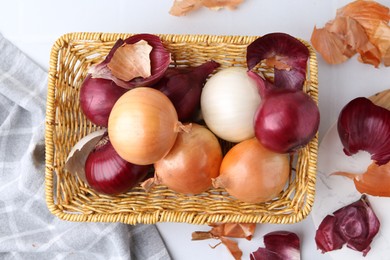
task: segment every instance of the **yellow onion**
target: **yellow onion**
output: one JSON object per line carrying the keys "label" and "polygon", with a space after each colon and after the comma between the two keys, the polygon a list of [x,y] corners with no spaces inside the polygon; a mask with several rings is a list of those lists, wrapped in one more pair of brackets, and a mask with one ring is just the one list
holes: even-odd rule
{"label": "yellow onion", "polygon": [[222,162],[220,170],[220,174],[213,182],[214,187],[225,188],[228,193],[234,197],[244,202],[255,203],[265,202],[278,196],[288,181],[290,171],[289,154],[281,154],[273,152],[267,149],[255,138],[251,138],[236,145],[226,154]]}
{"label": "yellow onion", "polygon": [[144,87],[140,87],[131,90],[122,95],[115,104],[110,114],[108,124],[108,131],[109,137],[114,148],[123,159],[134,164],[143,165],[152,164],[161,159],[167,154],[174,144],[181,125],[178,119],[177,113],[171,101],[161,92],[155,89]]}
{"label": "yellow onion", "polygon": [[222,160],[222,151],[218,140],[212,132],[205,127],[197,124],[192,124],[191,130],[188,133],[184,132],[179,134],[173,147],[169,153],[165,157],[154,164],[155,170],[155,177],[146,181],[142,186],[148,190],[152,186],[159,184],[163,184],[174,191],[186,194],[198,194],[203,192],[212,187],[212,178],[216,178],[219,174],[219,170]]}

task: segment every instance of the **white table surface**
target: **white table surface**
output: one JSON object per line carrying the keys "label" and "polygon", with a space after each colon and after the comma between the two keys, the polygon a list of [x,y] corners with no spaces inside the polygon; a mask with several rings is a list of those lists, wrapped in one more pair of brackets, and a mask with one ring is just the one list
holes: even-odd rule
{"label": "white table surface", "polygon": [[[74,32],[111,32],[185,34],[255,35],[261,35],[275,31],[285,32],[309,41],[314,26],[322,27],[327,21],[334,18],[336,9],[348,3],[347,0],[275,0],[271,1],[247,0],[234,12],[225,10],[217,12],[203,9],[184,17],[174,17],[168,14],[172,1],[142,0],[138,1],[124,0],[83,0],[52,1],[46,0],[0,0],[0,33],[7,38],[45,69],[48,69],[50,50],[55,40],[65,33]],[[390,69],[382,66],[378,69],[359,63],[356,56],[341,65],[328,65],[319,56],[319,105],[321,114],[320,141],[326,131],[337,118],[340,110],[347,102],[358,96],[367,96],[390,87]],[[215,245],[218,241],[191,241],[191,232],[201,230],[209,230],[209,226],[200,226],[178,223],[161,223],[157,225],[174,259],[231,259],[223,245],[212,250],[208,245]],[[302,259],[331,259],[326,254],[322,255],[316,248],[314,241],[315,229],[310,216],[300,223],[289,225],[281,225],[259,224],[254,237],[251,241],[239,240],[239,245],[244,254],[242,259],[248,259],[249,253],[264,245],[261,238],[268,232],[278,230],[290,230],[296,232],[301,238]],[[383,5],[390,6],[390,0],[379,0]]]}

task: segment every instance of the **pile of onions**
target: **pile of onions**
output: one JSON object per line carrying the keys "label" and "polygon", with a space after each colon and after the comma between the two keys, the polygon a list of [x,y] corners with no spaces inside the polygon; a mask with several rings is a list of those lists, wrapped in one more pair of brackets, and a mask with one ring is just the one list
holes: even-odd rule
{"label": "pile of onions", "polygon": [[222,160],[222,151],[219,142],[212,132],[203,126],[196,124],[192,124],[192,128],[188,133],[184,132],[179,134],[173,147],[165,157],[154,164],[155,170],[155,178],[146,181],[143,185],[148,190],[152,185],[163,184],[174,191],[186,194],[198,194],[203,192],[212,187],[212,178],[216,178],[219,174],[219,171]]}
{"label": "pile of onions", "polygon": [[265,202],[277,197],[287,183],[289,177],[290,171],[289,155],[276,153],[266,149],[256,138],[252,138],[235,145],[225,156],[221,165],[219,177],[213,180],[214,187],[218,187],[225,188],[229,194],[242,201],[252,203],[256,203]]}
{"label": "pile of onions", "polygon": [[127,161],[135,164],[142,165],[152,164],[161,159],[167,154],[174,144],[178,133],[181,127],[176,111],[171,101],[161,92],[153,88],[139,87],[131,90],[122,95],[115,104],[109,116],[108,129],[109,137],[113,146],[120,156]]}

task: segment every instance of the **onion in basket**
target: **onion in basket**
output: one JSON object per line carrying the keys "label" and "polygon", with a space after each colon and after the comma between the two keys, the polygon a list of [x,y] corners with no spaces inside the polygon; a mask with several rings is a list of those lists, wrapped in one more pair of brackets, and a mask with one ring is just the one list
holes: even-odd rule
{"label": "onion in basket", "polygon": [[288,153],[296,151],[309,143],[315,135],[318,129],[320,120],[320,113],[317,105],[311,97],[303,91],[284,88],[280,89],[275,86],[255,73],[251,71],[247,73],[257,81],[262,98],[262,102],[256,112],[254,118],[255,136],[263,145],[274,152],[283,153]]}
{"label": "onion in basket", "polygon": [[218,187],[225,188],[229,194],[242,201],[252,203],[266,202],[278,196],[286,184],[289,177],[290,170],[289,155],[276,153],[265,148],[255,137],[235,145],[225,156],[222,162],[220,170],[220,176],[213,180],[214,187]]}
{"label": "onion in basket", "polygon": [[109,138],[113,146],[120,156],[127,161],[135,164],[142,165],[152,164],[161,159],[167,154],[174,144],[178,133],[183,129],[183,125],[178,121],[177,113],[171,101],[161,92],[155,89],[146,87],[139,87],[131,90],[122,95],[115,104],[109,116],[108,129]]}
{"label": "onion in basket", "polygon": [[218,140],[212,132],[205,127],[197,124],[192,124],[192,128],[188,133],[184,132],[179,134],[173,147],[169,153],[165,157],[154,164],[155,168],[155,177],[146,181],[143,185],[146,190],[150,189],[152,185],[163,184],[174,191],[186,194],[198,194],[207,190],[212,187],[212,178],[216,178],[219,174],[219,170],[222,159],[222,151]]}
{"label": "onion in basket", "polygon": [[201,97],[201,106],[202,114],[207,125],[214,134],[223,139],[232,142],[239,142],[254,137],[254,131],[253,118],[261,100],[255,80],[249,77],[245,68],[231,67],[222,70],[213,75],[206,83],[203,89]]}
{"label": "onion in basket", "polygon": [[113,106],[120,96],[124,94],[127,90],[116,85],[113,81],[105,79],[99,78],[94,78],[90,75],[87,75],[81,86],[80,91],[80,107],[84,115],[93,123],[97,125],[107,127],[109,115]]}
{"label": "onion in basket", "polygon": [[121,158],[112,146],[107,133],[105,133],[88,156],[85,165],[86,180],[93,189],[101,193],[112,195],[123,193],[136,186],[147,174],[152,167],[152,165],[136,165],[128,162]]}

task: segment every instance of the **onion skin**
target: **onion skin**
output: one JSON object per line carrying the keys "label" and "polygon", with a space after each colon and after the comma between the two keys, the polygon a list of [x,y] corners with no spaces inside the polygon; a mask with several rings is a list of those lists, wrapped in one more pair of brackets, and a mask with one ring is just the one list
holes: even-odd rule
{"label": "onion skin", "polygon": [[390,161],[390,111],[373,103],[368,99],[364,97],[359,97],[351,101],[341,110],[337,124],[339,136],[344,148],[344,153],[349,156],[354,154],[361,150],[369,152],[371,155],[371,159],[375,161],[377,165],[383,165]]}
{"label": "onion skin", "polygon": [[380,223],[376,215],[372,209],[367,197],[364,194],[359,200],[341,208],[334,212],[333,215],[327,215],[320,224],[316,232],[315,239],[317,246],[323,253],[339,249],[345,244],[351,249],[362,252],[365,257],[371,248],[370,244],[378,232],[380,227]]}
{"label": "onion skin", "polygon": [[249,70],[251,70],[264,59],[276,58],[280,63],[289,67],[289,69],[279,69],[275,67],[274,72],[274,83],[277,88],[282,88],[286,89],[299,90],[303,90],[303,84],[306,78],[307,61],[309,56],[309,50],[304,44],[297,39],[285,33],[269,33],[257,39],[247,46],[247,65]]}
{"label": "onion skin", "polygon": [[[97,65],[90,68],[89,72],[96,78],[103,78],[113,80],[117,85],[126,89],[131,89],[136,87],[140,87],[149,86],[157,82],[163,76],[169,65],[171,61],[170,54],[165,48],[162,43],[160,38],[158,36],[150,34],[137,34],[122,40],[124,39],[118,39],[109,53],[106,57],[104,61]],[[124,81],[115,77],[107,66],[114,54],[117,49],[121,46],[125,44],[132,44],[136,43],[141,40],[145,40],[153,48],[150,54],[151,70],[151,76],[146,78],[138,77],[133,79],[129,81]]]}
{"label": "onion skin", "polygon": [[208,61],[197,67],[180,67],[168,68],[163,78],[151,87],[158,89],[168,96],[174,105],[178,114],[179,121],[184,122],[191,121],[195,113],[199,110],[200,104],[200,100],[202,89],[207,79],[208,75],[212,73],[217,68],[221,65],[214,61]]}
{"label": "onion skin", "polygon": [[250,203],[258,203],[265,202],[277,197],[287,183],[290,172],[289,155],[275,153],[267,149],[255,138],[251,138],[236,145],[226,154],[222,162],[220,170],[220,176],[213,180],[213,187],[217,187],[225,188],[228,193],[239,200]]}
{"label": "onion skin", "polygon": [[142,87],[138,87],[127,92],[118,99],[113,108],[109,117],[108,132],[112,145],[121,157],[127,161],[135,164],[142,165],[152,164],[161,159],[167,154],[174,144],[180,127],[176,111],[170,100],[161,92],[152,88]]}
{"label": "onion skin", "polygon": [[256,251],[251,253],[250,260],[301,260],[300,249],[300,239],[295,233],[287,231],[275,231],[269,233],[264,236],[264,242],[265,248],[260,248]]}
{"label": "onion skin", "polygon": [[275,90],[272,94],[263,99],[262,103],[256,113],[254,121],[256,138],[266,147],[271,150],[280,153],[289,153],[294,152],[308,144],[316,134],[318,130],[320,119],[319,111],[316,103],[305,93],[301,91],[283,90]]}
{"label": "onion skin", "polygon": [[105,79],[98,78],[94,78],[89,74],[84,80],[80,89],[80,107],[84,115],[93,123],[99,126],[108,127],[108,120],[111,110],[115,103],[127,90],[120,87],[116,85],[113,81]]}
{"label": "onion skin", "polygon": [[127,191],[136,186],[147,174],[152,167],[152,165],[134,165],[122,159],[117,153],[109,141],[107,134],[105,134],[87,158],[85,165],[86,178],[89,185],[95,190],[101,193],[112,195],[116,195]]}
{"label": "onion skin", "polygon": [[212,178],[216,178],[219,174],[219,170],[222,160],[222,151],[218,140],[213,133],[203,126],[196,124],[192,124],[192,128],[188,134],[184,132],[179,134],[173,147],[169,153],[165,157],[154,164],[156,179],[157,183],[166,185],[169,188],[177,192],[185,194],[198,194],[203,192],[212,187]]}

